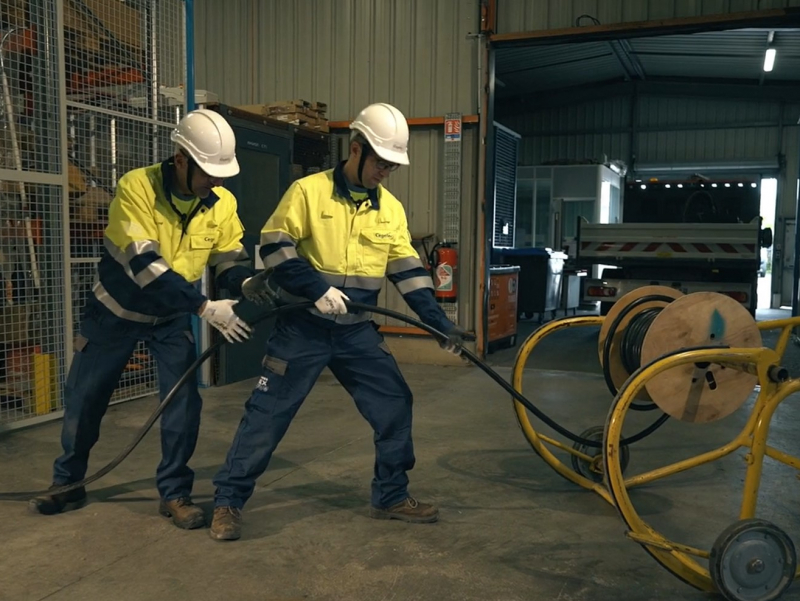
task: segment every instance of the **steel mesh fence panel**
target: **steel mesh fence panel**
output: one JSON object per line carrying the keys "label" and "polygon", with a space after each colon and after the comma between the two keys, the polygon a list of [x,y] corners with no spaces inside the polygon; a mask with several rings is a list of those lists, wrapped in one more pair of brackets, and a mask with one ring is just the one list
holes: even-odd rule
{"label": "steel mesh fence panel", "polygon": [[[74,339],[79,330],[83,307],[96,279],[96,267],[103,250],[103,235],[117,182],[127,171],[162,161],[174,152],[168,134],[183,114],[183,85],[185,74],[183,0],[39,0],[0,0],[0,275],[0,427],[51,414],[63,408],[63,389]],[[158,392],[156,366],[146,347],[141,342],[131,357],[111,401],[122,401]]]}
{"label": "steel mesh fence panel", "polygon": [[[182,82],[185,71],[183,47],[183,3],[179,0],[153,0],[121,4],[112,0],[66,0],[75,9],[73,22],[65,17],[65,39],[81,40],[80,32],[90,31],[102,41],[90,49],[81,48],[73,55],[66,51],[69,167],[77,182],[70,184],[71,197],[76,192],[71,213],[72,278],[81,289],[72,295],[78,305],[73,312],[73,332],[78,332],[82,308],[94,282],[95,265],[103,251],[103,239],[108,207],[120,178],[128,171],[164,160],[174,151],[169,133],[183,114]],[[129,360],[111,402],[127,400],[156,393],[158,389],[156,364],[145,345],[140,342]],[[70,32],[71,23],[76,31]]]}
{"label": "steel mesh fence panel", "polygon": [[[4,295],[0,321],[0,422],[10,422],[49,414],[61,406],[61,387],[65,366],[64,305],[62,301],[64,288],[63,247],[61,207],[62,191],[60,186],[25,184],[27,206],[19,203],[17,211],[2,213],[5,225],[2,236],[3,290]],[[3,207],[8,207],[8,196],[5,192],[2,196]]]}
{"label": "steel mesh fence panel", "polygon": [[18,0],[0,0],[0,164],[0,423],[14,422],[47,415],[59,407],[65,368],[65,310],[62,300],[65,287],[63,192],[61,178],[57,34],[55,3],[25,2]]}

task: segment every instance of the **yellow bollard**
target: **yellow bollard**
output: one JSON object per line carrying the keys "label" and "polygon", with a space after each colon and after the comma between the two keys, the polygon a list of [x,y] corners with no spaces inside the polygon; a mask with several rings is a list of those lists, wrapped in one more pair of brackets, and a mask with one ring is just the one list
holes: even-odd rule
{"label": "yellow bollard", "polygon": [[55,370],[55,355],[49,354],[35,353],[33,357],[34,377],[34,403],[36,415],[45,415],[49,413],[53,410],[56,399],[56,390],[54,374]]}

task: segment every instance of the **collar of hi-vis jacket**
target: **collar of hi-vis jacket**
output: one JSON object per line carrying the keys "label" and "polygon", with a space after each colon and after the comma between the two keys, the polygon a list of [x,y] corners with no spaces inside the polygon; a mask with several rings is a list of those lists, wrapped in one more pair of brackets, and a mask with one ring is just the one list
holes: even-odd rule
{"label": "collar of hi-vis jacket", "polygon": [[[173,182],[176,174],[174,160],[175,159],[171,158],[161,162],[162,183],[164,196],[166,201],[179,216],[182,215],[172,201]],[[200,200],[194,212],[202,206],[210,209],[219,199],[218,195],[212,190],[206,198]]]}
{"label": "collar of hi-vis jacket", "polygon": [[[341,161],[334,169],[333,175],[334,187],[335,192],[340,196],[355,203],[354,199],[353,199],[344,174],[344,166],[347,161]],[[371,208],[378,210],[379,208],[379,195],[378,188],[367,189],[367,195],[370,201]]]}

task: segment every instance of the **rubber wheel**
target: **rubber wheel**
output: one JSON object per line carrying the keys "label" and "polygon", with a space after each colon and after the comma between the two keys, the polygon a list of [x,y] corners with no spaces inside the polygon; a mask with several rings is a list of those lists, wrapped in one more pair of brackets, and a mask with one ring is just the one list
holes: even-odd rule
{"label": "rubber wheel", "polygon": [[709,570],[712,581],[723,596],[729,601],[773,601],[778,599],[792,583],[797,565],[797,556],[793,542],[785,532],[769,521],[758,519],[746,519],[734,523],[723,531],[716,540],[711,551],[709,561]]}
{"label": "rubber wheel", "polygon": [[[572,468],[575,472],[584,477],[598,483],[603,482],[604,474],[593,469],[589,463],[575,455],[571,455]],[[604,438],[604,426],[595,426],[584,431],[578,437],[602,443]],[[577,442],[573,444],[573,448],[579,452],[595,458],[603,455],[603,448],[589,447]],[[629,447],[622,445],[621,466],[623,473],[627,467],[630,457]],[[602,466],[602,461],[595,460],[596,465]]]}

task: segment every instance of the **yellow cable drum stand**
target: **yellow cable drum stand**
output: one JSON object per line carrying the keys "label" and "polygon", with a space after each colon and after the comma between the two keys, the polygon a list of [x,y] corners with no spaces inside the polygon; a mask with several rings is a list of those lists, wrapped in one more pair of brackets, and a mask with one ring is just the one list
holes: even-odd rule
{"label": "yellow cable drum stand", "polygon": [[[548,465],[565,478],[600,495],[617,509],[628,529],[627,536],[641,545],[654,559],[680,579],[700,590],[718,593],[730,601],[772,601],[779,598],[799,574],[794,543],[785,532],[772,523],[755,517],[764,456],[800,470],[800,460],[767,445],[771,417],[783,399],[800,390],[800,379],[791,379],[780,363],[794,327],[800,326],[800,317],[756,323],[751,314],[737,301],[719,293],[703,292],[685,295],[673,288],[650,286],[635,290],[616,302],[606,317],[585,316],[560,319],[539,328],[520,346],[513,372],[513,388],[521,393],[525,365],[534,348],[546,337],[565,328],[600,326],[598,349],[605,380],[614,397],[605,425],[588,429],[576,437],[587,442],[568,445],[534,430],[524,405],[514,399],[515,414],[527,440]],[[667,539],[643,520],[632,504],[627,490],[715,461],[736,451],[745,447],[747,468],[739,519],[720,533],[709,552]],[[635,476],[624,476],[630,445],[652,433],[670,417],[684,422],[707,423],[725,418],[740,408],[757,389],[758,394],[746,425],[734,440],[718,449]],[[621,435],[625,419],[629,412],[660,410],[661,414],[648,429],[626,439]],[[761,331],[781,329],[775,350],[762,346]],[[571,465],[562,462],[551,449],[566,451]]]}

